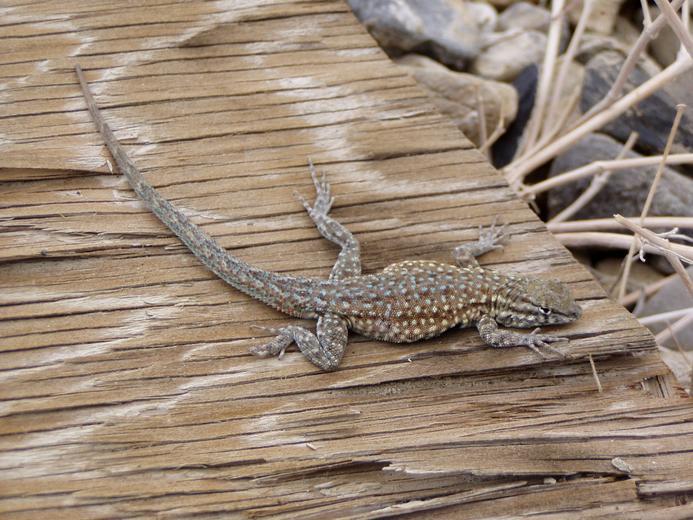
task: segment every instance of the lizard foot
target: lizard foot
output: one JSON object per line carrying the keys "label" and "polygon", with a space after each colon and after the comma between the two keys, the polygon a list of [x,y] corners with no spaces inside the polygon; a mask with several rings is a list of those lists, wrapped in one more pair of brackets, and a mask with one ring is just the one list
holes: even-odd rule
{"label": "lizard foot", "polygon": [[326,216],[329,212],[334,201],[334,199],[331,194],[331,190],[330,185],[327,181],[324,172],[319,175],[311,160],[309,158],[309,168],[316,192],[316,198],[312,207],[304,205],[309,212],[314,212],[321,215]]}
{"label": "lizard foot", "polygon": [[504,245],[509,241],[510,237],[506,230],[506,226],[504,223],[499,227],[496,226],[496,217],[490,227],[484,229],[484,228],[480,226],[478,243],[481,249],[486,252],[498,249],[503,249]]}
{"label": "lizard foot", "polygon": [[555,342],[568,341],[568,338],[544,334],[538,334],[540,329],[536,327],[530,334],[522,335],[520,345],[528,347],[544,359],[550,358],[537,347],[540,347],[546,349],[564,358],[567,356],[559,350],[549,344],[550,343]]}

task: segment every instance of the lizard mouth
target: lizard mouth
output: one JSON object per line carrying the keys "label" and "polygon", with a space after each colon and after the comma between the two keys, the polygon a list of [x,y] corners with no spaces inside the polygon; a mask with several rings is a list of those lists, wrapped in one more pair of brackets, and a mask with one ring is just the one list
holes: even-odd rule
{"label": "lizard mouth", "polygon": [[582,314],[582,308],[578,304],[574,304],[567,312],[559,314],[560,318],[559,323],[566,323],[574,321],[580,318]]}

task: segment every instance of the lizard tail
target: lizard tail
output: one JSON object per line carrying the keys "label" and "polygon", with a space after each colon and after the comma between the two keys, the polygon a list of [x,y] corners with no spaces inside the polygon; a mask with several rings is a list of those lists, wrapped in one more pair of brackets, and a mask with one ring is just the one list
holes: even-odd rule
{"label": "lizard tail", "polygon": [[227,252],[223,247],[154,189],[147,181],[127,155],[115,136],[112,130],[104,120],[94,100],[80,66],[76,65],[75,69],[91,115],[109,150],[119,168],[137,194],[160,220],[179,237],[186,246],[215,274],[232,286],[254,298],[287,314],[299,317],[315,317],[314,309],[308,302],[315,301],[315,292],[323,281],[313,279],[281,275],[254,267]]}

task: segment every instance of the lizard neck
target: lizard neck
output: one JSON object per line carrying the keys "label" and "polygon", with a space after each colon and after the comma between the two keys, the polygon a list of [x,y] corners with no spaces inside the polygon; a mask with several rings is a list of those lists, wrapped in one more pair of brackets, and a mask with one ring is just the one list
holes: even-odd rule
{"label": "lizard neck", "polygon": [[470,267],[460,269],[458,309],[459,315],[459,325],[463,327],[472,325],[485,315],[492,315],[498,290],[502,287],[503,277],[494,271],[478,267]]}
{"label": "lizard neck", "polygon": [[491,316],[499,322],[504,322],[516,312],[517,308],[516,302],[520,300],[520,295],[526,291],[526,278],[519,276],[501,276],[502,281],[495,289],[493,306],[492,307]]}

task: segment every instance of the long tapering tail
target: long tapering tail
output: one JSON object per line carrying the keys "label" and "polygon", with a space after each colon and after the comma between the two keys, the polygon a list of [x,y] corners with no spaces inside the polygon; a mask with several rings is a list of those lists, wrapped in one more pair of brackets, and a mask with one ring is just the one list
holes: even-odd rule
{"label": "long tapering tail", "polygon": [[89,110],[94,121],[117,165],[139,197],[146,203],[154,214],[185,243],[188,248],[214,273],[235,288],[281,311],[294,316],[305,317],[313,317],[315,308],[311,303],[315,298],[315,290],[323,281],[314,279],[286,276],[256,268],[230,254],[218,243],[150,185],[131,160],[104,119],[94,100],[80,66],[76,64],[75,69]]}

